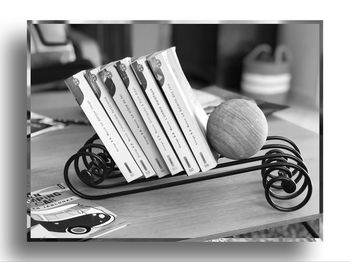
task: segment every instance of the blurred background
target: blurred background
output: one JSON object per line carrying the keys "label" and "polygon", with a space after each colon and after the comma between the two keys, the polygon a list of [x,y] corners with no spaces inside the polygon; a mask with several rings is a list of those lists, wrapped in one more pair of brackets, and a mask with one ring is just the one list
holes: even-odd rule
{"label": "blurred background", "polygon": [[28,93],[32,93],[59,89],[66,90],[63,80],[81,70],[94,67],[129,56],[140,56],[173,46],[175,46],[182,66],[186,75],[192,86],[197,89],[202,89],[209,86],[214,86],[224,90],[234,91],[258,99],[291,106],[292,110],[284,110],[279,113],[282,118],[286,116],[302,123],[305,127],[317,132],[319,127],[318,117],[319,113],[319,88],[321,50],[320,45],[320,24],[311,22],[305,23],[299,22],[280,24],[259,24],[255,23],[239,24],[232,23],[226,24],[181,24],[157,23],[109,24],[79,24],[41,23],[28,26],[30,43],[31,61],[31,88]]}

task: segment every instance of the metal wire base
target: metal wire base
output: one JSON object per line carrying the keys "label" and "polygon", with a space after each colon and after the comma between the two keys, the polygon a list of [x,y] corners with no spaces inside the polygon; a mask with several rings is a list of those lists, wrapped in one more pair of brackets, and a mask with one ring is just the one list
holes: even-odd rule
{"label": "metal wire base", "polygon": [[[298,210],[304,206],[310,199],[312,192],[312,184],[308,174],[308,170],[304,163],[299,150],[295,143],[288,139],[280,136],[269,136],[265,144],[261,149],[257,156],[242,160],[233,160],[219,164],[215,169],[210,171],[191,176],[184,174],[179,174],[175,176],[169,176],[161,178],[144,178],[128,183],[125,180],[106,149],[99,140],[96,133],[84,145],[78,152],[70,157],[66,163],[64,169],[64,178],[67,185],[73,193],[83,198],[96,200],[148,191],[163,188],[212,179],[253,171],[260,170],[266,199],[271,206],[278,210],[286,212]],[[104,194],[92,195],[86,194],[74,187],[69,176],[69,171],[71,166],[73,166],[76,174],[80,181],[92,188],[99,189],[104,189],[113,188],[114,192]],[[235,166],[237,169],[226,171],[225,168]],[[242,166],[245,164],[253,164],[250,166]],[[275,140],[275,144],[270,142]]]}

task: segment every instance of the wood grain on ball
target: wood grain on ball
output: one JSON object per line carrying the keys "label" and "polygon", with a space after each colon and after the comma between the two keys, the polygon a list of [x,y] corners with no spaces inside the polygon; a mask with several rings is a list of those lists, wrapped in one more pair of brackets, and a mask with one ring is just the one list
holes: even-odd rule
{"label": "wood grain on ball", "polygon": [[207,126],[207,137],[210,144],[218,153],[226,157],[237,160],[247,158],[257,153],[264,144],[266,140],[268,132],[268,127],[266,119],[263,113],[256,104],[252,101],[241,99],[232,99],[221,104],[213,111],[209,118]]}

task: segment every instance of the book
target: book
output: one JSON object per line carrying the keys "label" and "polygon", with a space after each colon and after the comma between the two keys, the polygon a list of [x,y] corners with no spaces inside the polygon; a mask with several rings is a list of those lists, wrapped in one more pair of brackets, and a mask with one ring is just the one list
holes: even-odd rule
{"label": "book", "polygon": [[89,84],[85,77],[86,70],[80,72],[65,80],[67,86],[75,97],[77,102],[87,117],[102,142],[106,148],[126,180],[128,183],[143,176],[142,172],[133,158],[116,129],[114,127],[111,121],[100,102],[95,94],[98,90],[93,91],[94,87]]}
{"label": "book", "polygon": [[119,229],[126,227],[128,225],[127,221],[109,210],[91,201],[85,200],[73,194],[65,184],[58,184],[56,185],[36,190],[27,194],[27,227],[29,230],[29,238],[32,239],[64,238],[75,239],[97,238]]}
{"label": "book", "polygon": [[188,176],[189,175],[197,174],[200,170],[198,165],[177,123],[175,118],[154,78],[152,73],[149,68],[145,56],[135,59],[133,59],[131,65],[137,79],[153,109],[161,124],[177,155]]}
{"label": "book", "polygon": [[116,68],[126,88],[130,94],[147,127],[151,134],[159,150],[163,155],[164,160],[166,163],[172,175],[176,174],[184,170],[175,153],[168,139],[158,121],[154,113],[152,108],[148,102],[146,97],[142,90],[142,89],[134,75],[134,74],[131,68],[131,58],[128,57],[121,60],[117,61]]}
{"label": "book", "polygon": [[163,177],[171,173],[170,172],[164,159],[151,135],[130,94],[125,87],[123,82],[118,73],[114,62],[102,67],[99,73],[99,77],[104,83],[112,97],[138,142],[147,157],[158,177]]}
{"label": "book", "polygon": [[129,150],[131,154],[146,178],[153,176],[156,174],[143,151],[134,136],[126,122],[124,118],[104,84],[98,75],[99,67],[94,69],[86,71],[86,77],[91,85],[95,87],[93,89],[97,91],[96,96],[100,101],[105,110],[112,122],[112,123],[122,139]]}
{"label": "book", "polygon": [[195,157],[200,168],[203,172],[214,168],[217,164],[218,156],[210,147],[206,139],[206,125],[208,117],[196,98],[182,70],[176,54],[174,47],[155,53],[147,57],[147,60],[154,75],[159,85],[166,97],[186,139]]}

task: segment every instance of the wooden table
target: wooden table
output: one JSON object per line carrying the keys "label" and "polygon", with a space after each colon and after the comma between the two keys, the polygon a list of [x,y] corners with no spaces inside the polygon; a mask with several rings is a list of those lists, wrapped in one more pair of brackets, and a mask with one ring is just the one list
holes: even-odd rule
{"label": "wooden table", "polygon": [[[104,238],[131,239],[159,239],[190,241],[199,241],[240,234],[273,227],[316,219],[322,216],[320,201],[320,159],[319,136],[302,128],[271,115],[268,119],[269,127],[269,135],[282,135],[291,139],[298,145],[308,169],[313,186],[313,193],[309,202],[301,209],[294,212],[284,213],[274,209],[266,202],[259,172],[252,172],[145,192],[108,199],[94,201],[126,219],[131,224],[125,228],[106,234]],[[77,151],[94,132],[91,126],[70,125],[64,129],[50,132],[31,139],[31,164],[30,181],[32,190],[41,188],[63,182],[63,168],[68,158]],[[31,96],[31,111],[55,118],[85,119],[84,115],[71,94],[67,92],[60,91],[35,94]]]}

